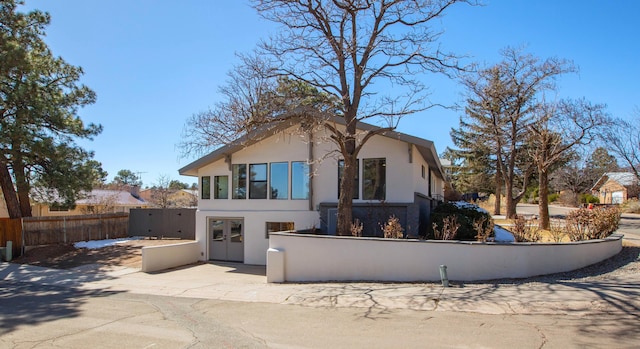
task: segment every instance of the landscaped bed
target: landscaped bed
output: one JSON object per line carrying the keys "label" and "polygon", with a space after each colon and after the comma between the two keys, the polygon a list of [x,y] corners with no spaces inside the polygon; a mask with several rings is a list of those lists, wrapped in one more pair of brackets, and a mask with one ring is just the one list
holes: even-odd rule
{"label": "landscaped bed", "polygon": [[14,263],[27,264],[60,269],[69,269],[90,264],[98,264],[112,266],[120,266],[132,268],[141,268],[142,262],[142,254],[141,252],[143,247],[164,245],[177,243],[192,240],[168,239],[157,239],[131,238],[133,239],[97,240],[79,244],[77,248],[74,244],[58,244],[35,247],[27,250],[26,254],[13,260]]}

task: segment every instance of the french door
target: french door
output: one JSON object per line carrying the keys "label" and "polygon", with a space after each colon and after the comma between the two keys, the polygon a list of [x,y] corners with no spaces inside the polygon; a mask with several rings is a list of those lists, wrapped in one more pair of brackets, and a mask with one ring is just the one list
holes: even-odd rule
{"label": "french door", "polygon": [[239,262],[244,262],[244,242],[243,219],[208,218],[209,253],[209,259],[216,260]]}

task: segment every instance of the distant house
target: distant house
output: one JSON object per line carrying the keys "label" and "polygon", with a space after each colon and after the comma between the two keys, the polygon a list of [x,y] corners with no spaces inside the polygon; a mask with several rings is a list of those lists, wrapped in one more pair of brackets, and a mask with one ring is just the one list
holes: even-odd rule
{"label": "distant house", "polygon": [[[287,230],[312,231],[330,235],[336,233],[337,208],[342,161],[333,143],[328,142],[328,131],[300,132],[298,125],[282,123],[274,127],[224,146],[180,169],[179,174],[198,177],[200,193],[196,215],[196,239],[200,244],[202,260],[221,260],[243,262],[249,264],[265,264],[270,232]],[[382,224],[392,215],[398,217],[408,236],[417,236],[427,229],[431,211],[443,198],[444,174],[433,143],[424,139],[397,132],[388,131],[371,137],[358,154],[358,165],[353,202],[353,216],[364,223],[364,236],[380,236]],[[360,131],[380,130],[375,126],[359,123]]]}
{"label": "distant house", "polygon": [[607,204],[620,204],[632,198],[637,198],[640,193],[638,182],[638,178],[631,172],[608,172],[603,175],[594,185],[591,190],[594,196],[598,197],[600,203]]}
{"label": "distant house", "polygon": [[186,189],[177,189],[155,188],[148,188],[140,191],[140,197],[154,207],[183,208],[196,207],[198,198],[198,190]]}
{"label": "distant house", "polygon": [[75,208],[62,207],[43,203],[36,203],[32,205],[32,212],[33,216],[55,216],[76,215],[127,212],[133,208],[145,208],[149,206],[149,203],[139,197],[137,186],[128,190],[94,189],[90,193],[86,193],[85,198],[77,200],[75,204]]}

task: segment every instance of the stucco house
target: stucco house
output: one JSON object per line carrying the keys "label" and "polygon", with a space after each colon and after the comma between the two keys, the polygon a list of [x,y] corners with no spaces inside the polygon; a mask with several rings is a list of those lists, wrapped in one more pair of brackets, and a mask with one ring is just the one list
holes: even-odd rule
{"label": "stucco house", "polygon": [[600,203],[605,204],[620,204],[632,198],[637,198],[640,193],[637,176],[630,172],[608,172],[603,175],[594,185],[591,190],[593,194],[599,198]]}
{"label": "stucco house", "polygon": [[[200,243],[200,260],[223,260],[265,265],[270,232],[287,230],[308,231],[323,234],[335,234],[341,160],[334,144],[328,140],[328,131],[320,130],[303,133],[297,124],[282,123],[276,126],[222,147],[180,169],[179,174],[198,177],[200,192],[196,217],[196,240]],[[364,235],[375,236],[381,234],[380,227],[392,215],[398,217],[408,236],[417,236],[426,230],[431,211],[443,198],[444,176],[433,142],[398,132],[388,131],[370,138],[358,155],[358,175],[353,203],[353,215],[365,224]],[[360,123],[359,130],[380,130],[376,126]]]}

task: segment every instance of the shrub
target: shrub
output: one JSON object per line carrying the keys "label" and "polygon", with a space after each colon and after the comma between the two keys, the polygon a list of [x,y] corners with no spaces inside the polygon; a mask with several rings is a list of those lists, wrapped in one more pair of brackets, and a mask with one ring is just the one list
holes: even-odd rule
{"label": "shrub", "polygon": [[[450,203],[445,203],[438,206],[433,210],[431,217],[431,224],[428,226],[427,239],[435,239],[435,234],[434,227],[441,229],[444,227],[444,222],[448,217],[453,216],[458,227],[456,236],[456,240],[473,241],[477,240],[478,233],[474,223],[480,224],[478,228],[484,231],[490,230],[489,226],[493,226],[493,221],[490,215],[486,211],[481,209],[474,205],[468,203],[460,202],[456,204]],[[492,228],[489,234],[493,234]],[[483,223],[477,223],[481,221]]]}
{"label": "shrub", "polygon": [[556,242],[557,243],[562,242],[566,234],[565,233],[564,227],[563,223],[559,220],[551,220],[550,223],[550,228],[549,232],[551,239],[552,242]]}
{"label": "shrub", "polygon": [[571,241],[578,241],[594,239],[602,239],[610,235],[618,229],[621,211],[618,207],[611,207],[607,208],[598,208],[590,210],[583,208],[571,212],[566,216],[565,227],[565,232]]}
{"label": "shrub", "polygon": [[581,194],[579,199],[580,201],[580,203],[587,203],[585,204],[594,203],[599,203],[599,198],[596,196],[589,194]]}
{"label": "shrub", "polygon": [[351,232],[352,236],[357,237],[361,237],[362,235],[363,228],[363,224],[360,220],[356,218],[354,222],[351,225]]}
{"label": "shrub", "polygon": [[560,196],[560,194],[558,193],[548,194],[548,202],[554,202],[558,200]]}
{"label": "shrub", "polygon": [[474,221],[473,222],[473,226],[476,232],[476,239],[482,242],[486,242],[488,239],[494,232],[494,225],[493,221],[487,222],[487,217],[483,217]]}
{"label": "shrub", "polygon": [[442,228],[438,230],[438,226],[435,222],[433,225],[434,236],[436,240],[454,240],[460,227],[456,220],[456,216],[448,216],[443,219],[442,224]]}
{"label": "shrub", "polygon": [[621,207],[622,211],[628,213],[640,213],[640,202],[636,199],[630,199],[623,203]]}
{"label": "shrub", "polygon": [[538,227],[529,220],[520,215],[516,215],[516,218],[512,220],[513,224],[511,231],[513,235],[516,242],[537,242],[541,240],[542,236]]}
{"label": "shrub", "polygon": [[401,225],[398,218],[393,214],[388,220],[385,225],[381,227],[384,234],[384,238],[392,238],[399,239],[403,238],[404,230]]}

